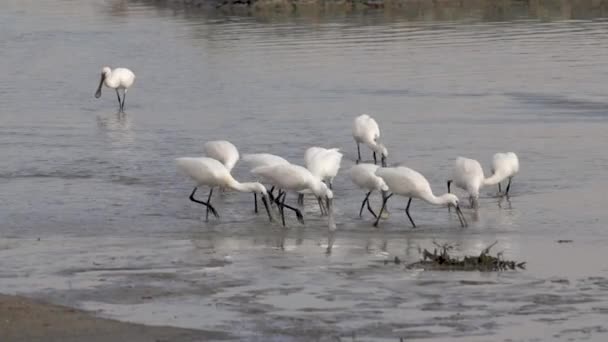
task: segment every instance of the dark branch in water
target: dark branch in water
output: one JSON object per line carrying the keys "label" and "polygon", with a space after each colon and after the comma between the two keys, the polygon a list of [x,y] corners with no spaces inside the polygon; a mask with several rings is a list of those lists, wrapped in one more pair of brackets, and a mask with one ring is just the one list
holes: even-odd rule
{"label": "dark branch in water", "polygon": [[426,249],[421,251],[422,256],[422,260],[407,266],[408,269],[415,268],[422,268],[426,270],[472,271],[500,271],[521,269],[525,269],[526,262],[518,262],[503,259],[503,252],[499,252],[496,256],[489,255],[490,251],[498,242],[498,240],[481,251],[478,256],[465,256],[462,259],[450,256],[448,252],[454,248],[451,244],[447,243],[441,245],[435,242],[432,243],[440,249],[435,248],[432,253]]}

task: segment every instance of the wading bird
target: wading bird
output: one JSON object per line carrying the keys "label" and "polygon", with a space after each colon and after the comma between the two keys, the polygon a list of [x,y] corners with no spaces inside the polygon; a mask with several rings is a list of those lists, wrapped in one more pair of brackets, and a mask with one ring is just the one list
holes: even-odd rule
{"label": "wading bird", "polygon": [[285,204],[286,192],[291,191],[297,192],[309,189],[317,197],[320,207],[323,207],[322,200],[325,199],[326,203],[326,209],[328,216],[328,224],[330,231],[336,228],[333,216],[332,199],[333,201],[333,192],[307,169],[301,166],[292,164],[279,164],[279,165],[259,167],[251,171],[266,181],[279,189],[279,193],[275,200],[279,208],[283,225],[285,226],[284,208],[287,208],[295,212],[299,221],[303,224],[303,217],[301,213],[298,209]]}
{"label": "wading bird", "polygon": [[[101,98],[101,92],[103,84],[107,87],[115,90],[118,98],[119,106],[119,112],[122,113],[124,112],[124,105],[127,91],[133,84],[135,80],[135,76],[133,72],[126,68],[116,68],[113,70],[109,67],[103,67],[101,74],[101,77],[99,85],[95,95],[96,98]],[[123,89],[123,94],[122,101],[119,93],[119,89]]]}
{"label": "wading bird", "polygon": [[478,207],[479,191],[483,186],[487,184],[481,164],[477,160],[461,157],[457,157],[453,166],[452,179],[448,180],[447,183],[448,193],[452,192],[450,191],[452,182],[455,186],[464,190],[468,193],[471,207],[476,208]]}
{"label": "wading bird", "polygon": [[409,212],[410,205],[413,198],[421,199],[431,204],[446,206],[454,206],[462,227],[465,227],[467,224],[459,206],[459,199],[453,194],[447,193],[437,197],[433,193],[429,184],[425,177],[416,171],[403,166],[398,167],[384,168],[379,168],[375,174],[383,179],[388,187],[391,194],[387,195],[383,200],[382,207],[373,226],[377,227],[381,216],[388,200],[395,194],[409,198],[405,211],[414,229],[416,226]]}
{"label": "wading bird", "polygon": [[389,189],[383,179],[375,174],[379,167],[378,165],[363,163],[351,167],[350,174],[353,183],[362,189],[368,191],[361,205],[359,215],[361,218],[363,209],[366,203],[368,211],[376,218],[377,216],[372,209],[369,201],[369,197],[373,191],[380,191],[384,199],[386,197],[386,193]]}
{"label": "wading bird", "polygon": [[374,165],[377,163],[376,153],[380,154],[381,158],[381,163],[384,168],[386,165],[386,158],[388,157],[388,153],[386,147],[380,143],[379,144],[380,132],[379,127],[376,121],[367,114],[363,114],[354,119],[353,125],[353,137],[357,145],[358,158],[357,163],[361,161],[360,143],[367,145],[373,152]]}
{"label": "wading bird", "polygon": [[[267,200],[268,194],[266,188],[261,184],[257,182],[241,183],[234,179],[226,167],[221,163],[215,159],[204,157],[193,158],[187,157],[184,157],[175,159],[178,169],[194,180],[197,183],[189,198],[192,201],[206,206],[206,220],[208,220],[209,209],[214,215],[219,218],[217,211],[211,204],[211,199],[214,187],[216,186],[229,188],[241,192],[250,192],[260,194],[270,220],[271,222],[273,219],[269,209]],[[209,194],[206,202],[204,201],[195,199],[194,196],[199,186],[210,186]]]}
{"label": "wading bird", "polygon": [[[258,167],[267,166],[271,166],[281,164],[290,164],[287,160],[279,156],[267,153],[258,153],[254,154],[245,154],[242,159],[249,166],[250,170],[252,170]],[[274,189],[273,185],[268,192],[271,202],[274,202],[274,197],[273,193]],[[255,192],[254,195],[255,211],[257,214],[257,195]]]}
{"label": "wading bird", "polygon": [[[333,180],[339,171],[343,154],[339,152],[339,148],[334,148],[328,149],[320,147],[309,147],[305,153],[305,164],[307,169],[316,177],[327,184],[331,190],[333,187]],[[302,205],[304,200],[304,193],[300,193],[298,197],[298,203]]]}
{"label": "wading bird", "polygon": [[486,179],[486,184],[489,185],[498,184],[499,194],[501,191],[501,186],[500,182],[504,180],[504,179],[508,179],[508,183],[505,191],[505,195],[508,195],[513,177],[518,173],[519,169],[519,162],[518,158],[516,154],[512,152],[508,152],[506,153],[497,153],[493,156],[492,171],[492,175]]}

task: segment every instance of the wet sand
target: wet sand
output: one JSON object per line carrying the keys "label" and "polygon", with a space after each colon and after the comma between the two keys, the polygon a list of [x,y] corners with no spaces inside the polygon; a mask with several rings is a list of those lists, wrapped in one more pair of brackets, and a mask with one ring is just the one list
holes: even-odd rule
{"label": "wet sand", "polygon": [[133,342],[146,341],[195,341],[232,340],[228,333],[186,329],[162,326],[156,327],[138,324],[127,323],[95,317],[92,313],[62,306],[50,304],[19,296],[0,295],[0,330],[3,342],[40,341],[50,342],[55,341],[87,341],[91,342],[112,341],[129,341]]}

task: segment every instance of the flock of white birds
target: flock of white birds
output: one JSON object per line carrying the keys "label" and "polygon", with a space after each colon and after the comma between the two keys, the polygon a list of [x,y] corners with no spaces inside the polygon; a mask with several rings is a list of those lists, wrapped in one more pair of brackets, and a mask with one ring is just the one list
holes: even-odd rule
{"label": "flock of white birds", "polygon": [[[287,192],[298,192],[298,204],[303,205],[304,194],[313,194],[317,199],[321,214],[328,217],[328,226],[330,230],[336,229],[332,206],[333,196],[333,179],[337,176],[343,155],[337,148],[310,147],[305,153],[305,167],[294,164],[279,156],[267,153],[249,154],[243,156],[243,160],[249,165],[251,173],[262,182],[271,186],[270,191],[260,182],[239,182],[230,173],[240,158],[238,150],[232,143],[222,140],[207,142],[204,146],[206,157],[185,157],[176,159],[177,168],[194,180],[196,185],[189,197],[191,201],[204,205],[206,209],[206,221],[210,211],[215,217],[220,216],[211,203],[214,188],[254,193],[254,211],[258,212],[258,195],[260,195],[269,218],[273,220],[270,208],[273,204],[277,206],[282,222],[285,227],[285,208],[293,211],[300,222],[304,222],[300,209],[285,203]],[[461,210],[458,197],[450,192],[452,184],[468,192],[470,208],[478,209],[480,189],[485,186],[498,184],[499,194],[508,196],[512,179],[519,172],[519,161],[515,152],[497,153],[493,156],[491,176],[486,178],[481,165],[477,160],[459,157],[454,162],[452,178],[447,181],[448,192],[440,196],[434,195],[426,178],[416,171],[405,166],[387,167],[388,150],[380,141],[380,130],[376,121],[366,113],[355,118],[353,125],[353,137],[357,146],[357,163],[350,171],[352,182],[367,192],[359,210],[360,217],[365,206],[375,219],[374,226],[378,226],[379,221],[386,210],[386,204],[394,194],[409,198],[405,212],[413,227],[417,227],[409,212],[412,199],[416,198],[438,206],[454,207],[462,226],[466,226],[467,222]],[[116,90],[120,113],[124,112],[124,103],[127,91],[134,84],[135,76],[130,69],[104,67],[95,97],[99,99],[103,85]],[[375,191],[382,193],[382,204],[379,214],[375,213],[370,204],[369,197]],[[362,163],[360,144],[366,145],[372,152],[374,164]],[[210,190],[206,201],[193,197],[200,186],[208,186]],[[500,183],[508,179],[504,194]],[[122,100],[119,92],[121,88],[123,92]],[[381,165],[376,165],[379,157]]]}
{"label": "flock of white birds", "polygon": [[[279,156],[267,153],[245,154],[242,159],[250,166],[250,171],[260,182],[241,183],[232,176],[231,171],[238,161],[240,156],[236,147],[228,141],[208,141],[204,146],[206,157],[185,157],[176,159],[177,168],[194,180],[196,185],[190,196],[191,200],[206,206],[206,220],[210,211],[218,218],[217,212],[210,202],[215,187],[226,188],[242,192],[250,192],[254,194],[254,211],[258,211],[257,195],[260,195],[270,221],[274,220],[270,208],[274,203],[277,207],[283,224],[285,227],[285,208],[293,211],[299,221],[303,223],[303,216],[299,208],[284,203],[288,192],[298,193],[298,204],[303,205],[304,194],[312,194],[316,197],[321,214],[328,216],[328,228],[333,231],[336,227],[332,208],[333,194],[333,180],[338,174],[343,156],[338,148],[309,147],[304,154],[305,166],[296,165]],[[461,210],[458,197],[450,192],[451,184],[466,191],[472,208],[478,208],[479,191],[483,186],[498,184],[501,193],[500,182],[509,180],[503,195],[508,195],[512,179],[519,169],[519,162],[515,152],[496,153],[493,160],[491,177],[486,178],[480,163],[476,160],[460,157],[455,160],[452,179],[448,181],[448,193],[438,196],[434,195],[426,178],[416,171],[404,166],[386,167],[388,152],[386,147],[379,142],[380,132],[377,122],[366,113],[355,118],[353,125],[353,137],[357,145],[358,153],[357,164],[350,169],[350,176],[354,184],[366,191],[359,213],[360,217],[366,205],[368,210],[375,218],[374,226],[377,226],[386,208],[388,200],[395,194],[409,198],[405,212],[413,227],[417,227],[409,211],[412,199],[416,198],[440,206],[454,207],[462,226],[468,225]],[[361,163],[360,143],[368,146],[373,154],[374,164]],[[370,195],[375,191],[382,193],[382,205],[379,213],[375,213],[370,203]],[[194,198],[197,189],[202,186],[209,186],[210,190],[206,201]],[[379,155],[382,165],[376,165]],[[271,187],[269,191],[262,183]]]}

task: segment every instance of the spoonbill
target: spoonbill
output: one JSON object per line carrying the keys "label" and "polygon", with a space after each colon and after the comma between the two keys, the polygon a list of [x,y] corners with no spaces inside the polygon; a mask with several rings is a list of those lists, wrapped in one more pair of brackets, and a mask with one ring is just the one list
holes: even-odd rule
{"label": "spoonbill", "polygon": [[375,174],[383,179],[392,193],[384,197],[382,206],[380,211],[373,226],[377,227],[381,216],[388,200],[395,194],[409,198],[405,211],[414,229],[416,226],[409,213],[409,209],[413,198],[421,199],[431,204],[446,206],[452,206],[456,208],[456,211],[462,227],[465,227],[467,224],[459,206],[459,201],[456,195],[449,193],[444,194],[438,197],[434,195],[428,182],[424,176],[416,171],[404,166],[397,166],[399,167],[381,168],[377,169]]}
{"label": "spoonbill", "polygon": [[[196,185],[189,198],[192,201],[206,206],[206,220],[208,220],[209,209],[214,215],[219,218],[217,211],[211,204],[212,193],[215,186],[227,187],[240,192],[247,192],[258,193],[262,196],[262,200],[266,209],[270,221],[274,220],[273,219],[269,209],[267,200],[268,194],[266,188],[261,184],[257,182],[249,182],[241,183],[234,179],[226,167],[221,163],[215,159],[204,157],[193,158],[189,157],[176,158],[177,168],[195,181]],[[199,186],[209,186],[210,190],[207,201],[198,200],[193,197]]]}
{"label": "spoonbill", "polygon": [[303,217],[301,213],[298,209],[285,204],[286,192],[291,191],[299,192],[305,190],[310,190],[316,197],[322,208],[322,199],[326,200],[328,216],[328,226],[330,230],[335,230],[336,226],[334,221],[332,205],[333,193],[327,186],[304,167],[292,164],[279,164],[279,165],[259,167],[251,171],[278,188],[279,192],[276,201],[279,206],[283,224],[285,227],[284,208],[287,208],[295,212],[299,221],[303,224]]}
{"label": "spoonbill", "polygon": [[[250,171],[258,167],[267,166],[271,166],[281,164],[290,164],[287,160],[279,156],[273,154],[265,153],[257,153],[253,154],[245,154],[242,158],[244,162],[248,164]],[[273,197],[274,186],[268,191],[271,202],[275,201]],[[257,194],[254,193],[255,210],[257,213]]]}
{"label": "spoonbill", "polygon": [[504,179],[508,179],[508,183],[505,191],[505,195],[508,195],[513,177],[518,173],[519,169],[519,161],[517,155],[513,152],[508,152],[506,153],[497,153],[493,156],[492,171],[492,175],[486,179],[486,184],[491,185],[498,184],[499,192],[500,194],[501,190],[501,186],[500,182],[504,180]]}
{"label": "spoonbill", "polygon": [[361,161],[360,143],[367,145],[373,152],[374,165],[377,161],[376,153],[380,154],[381,158],[381,163],[383,167],[386,167],[386,158],[388,157],[388,153],[386,147],[377,141],[380,137],[380,132],[378,124],[373,118],[366,114],[363,114],[355,118],[353,125],[353,137],[357,145],[358,156],[357,163]]}
{"label": "spoonbill", "polygon": [[[339,148],[334,148],[328,149],[321,147],[309,147],[305,153],[305,164],[307,169],[316,177],[327,184],[331,190],[333,187],[333,180],[339,171],[343,154],[339,152]],[[298,199],[298,203],[303,205],[304,193],[300,193]]]}
{"label": "spoonbill", "polygon": [[451,185],[453,182],[455,186],[464,190],[469,194],[469,199],[471,207],[478,208],[479,191],[481,187],[488,184],[484,175],[481,164],[477,160],[461,157],[457,157],[453,166],[452,179],[448,180],[447,183],[448,193],[451,193]]}
{"label": "spoonbill", "polygon": [[363,209],[366,203],[368,211],[376,218],[377,216],[371,207],[369,200],[369,196],[373,193],[372,192],[377,190],[382,193],[383,199],[386,195],[386,193],[389,189],[383,179],[375,174],[379,167],[380,166],[373,164],[363,163],[354,166],[351,168],[350,173],[351,178],[354,184],[360,188],[368,191],[361,205],[359,215],[361,218]]}
{"label": "spoonbill", "polygon": [[[125,68],[116,68],[113,70],[109,67],[102,67],[101,77],[99,85],[95,95],[96,98],[100,98],[101,96],[102,85],[115,90],[118,98],[119,106],[119,110],[121,113],[124,112],[124,105],[127,91],[133,84],[135,80],[135,76],[133,72],[129,69]],[[122,101],[119,93],[119,89],[123,89],[123,94]]]}

